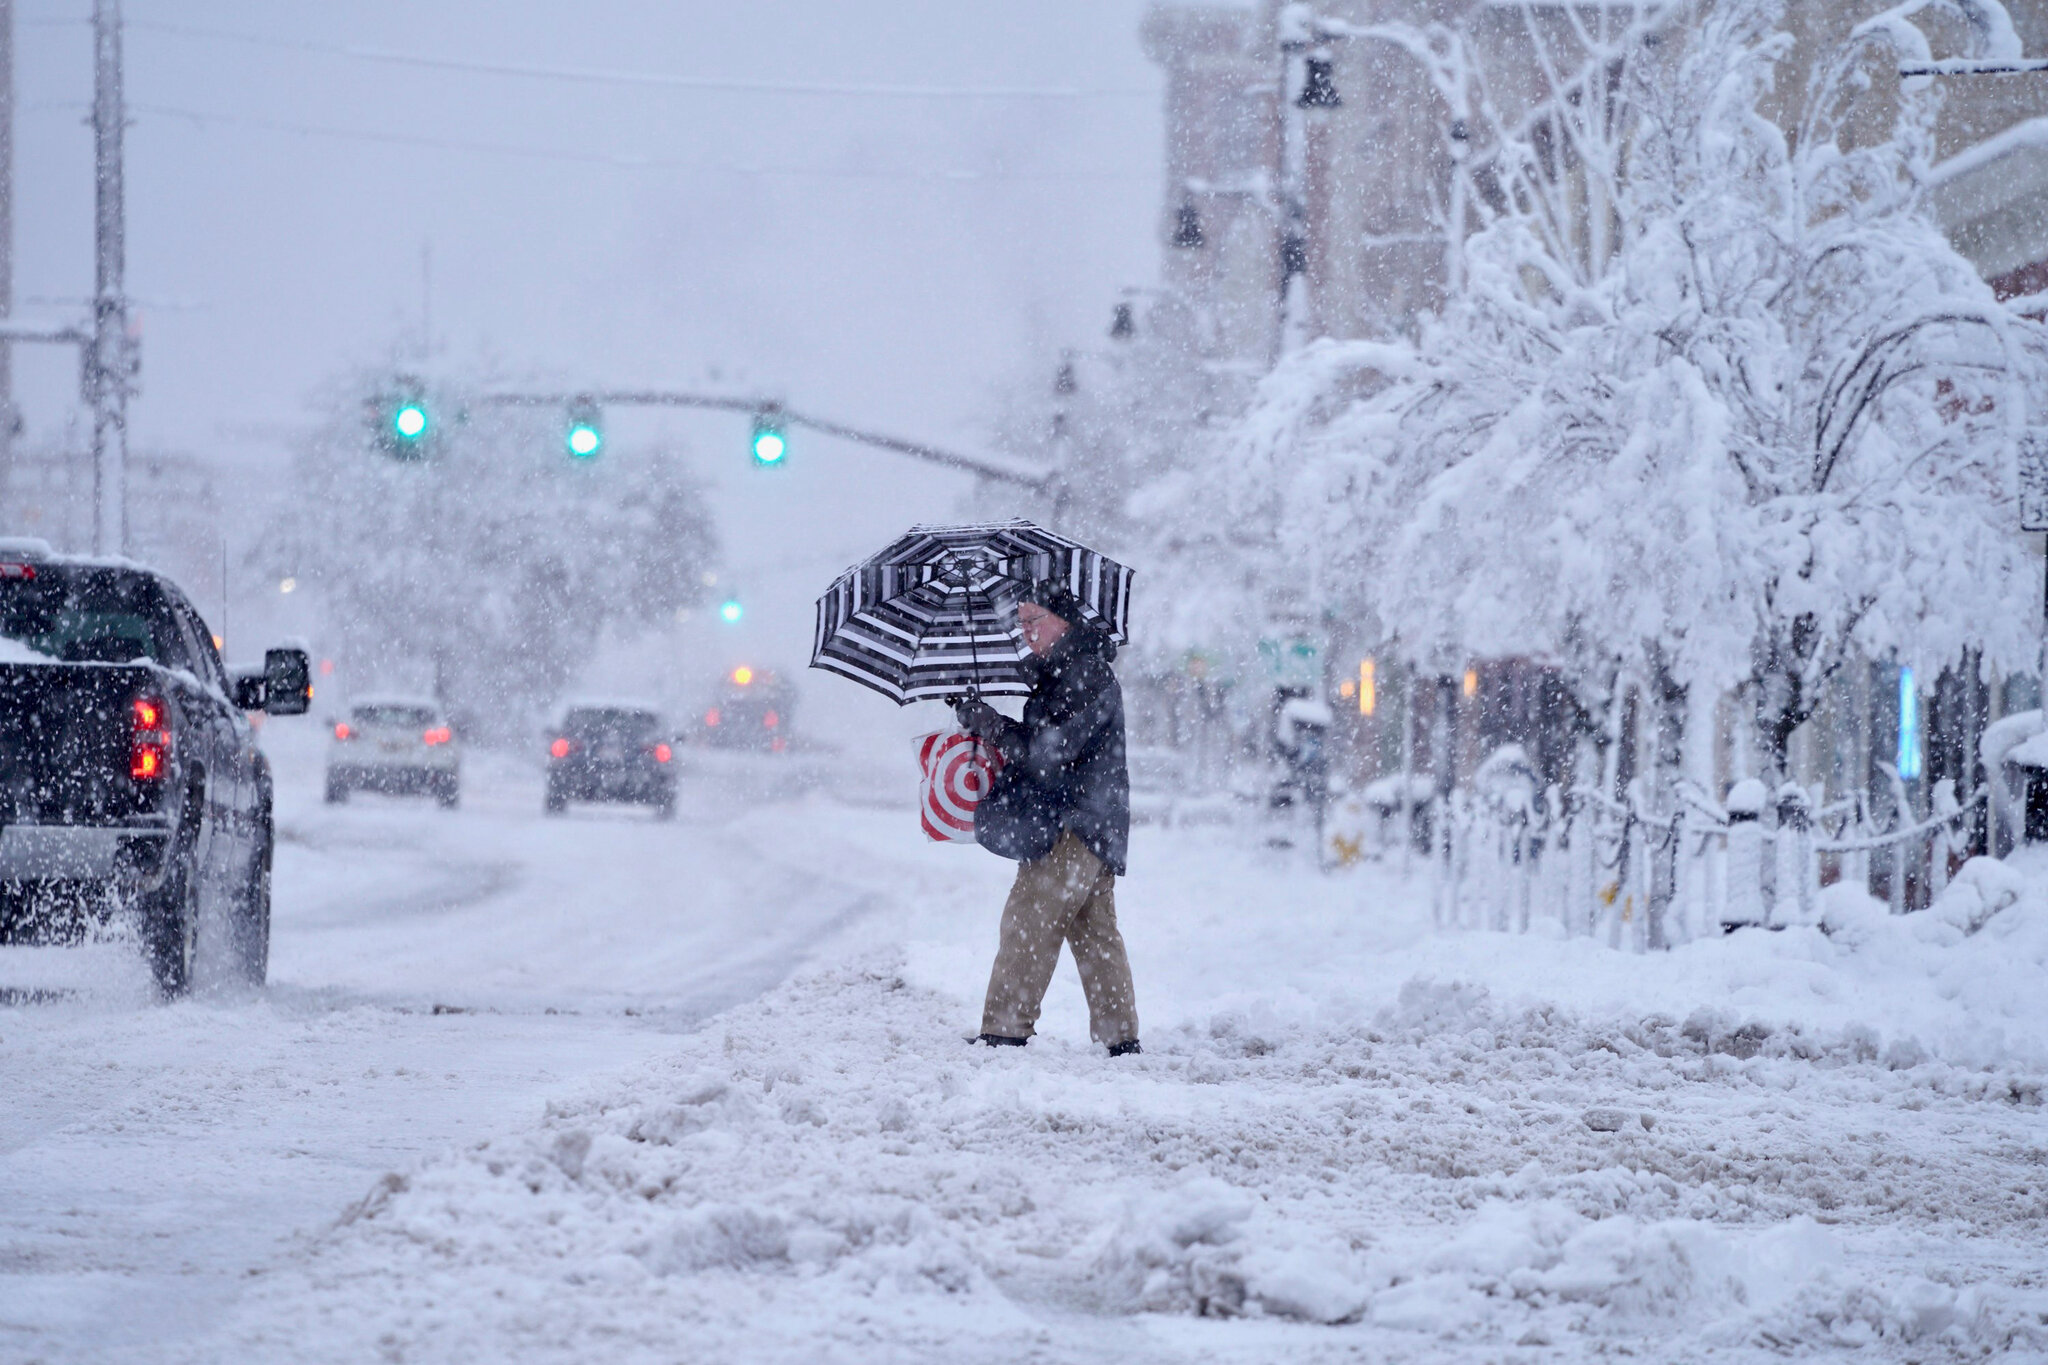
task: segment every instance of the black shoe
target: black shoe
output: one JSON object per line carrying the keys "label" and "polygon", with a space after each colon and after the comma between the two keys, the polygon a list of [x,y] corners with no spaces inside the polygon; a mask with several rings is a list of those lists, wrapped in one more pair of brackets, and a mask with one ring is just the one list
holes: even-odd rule
{"label": "black shoe", "polygon": [[988,1033],[981,1033],[971,1042],[994,1047],[1024,1047],[1028,1040],[1022,1037],[1013,1037]]}
{"label": "black shoe", "polygon": [[1112,1058],[1128,1055],[1137,1055],[1141,1053],[1140,1041],[1134,1038],[1116,1044],[1110,1045],[1108,1049],[1108,1055]]}

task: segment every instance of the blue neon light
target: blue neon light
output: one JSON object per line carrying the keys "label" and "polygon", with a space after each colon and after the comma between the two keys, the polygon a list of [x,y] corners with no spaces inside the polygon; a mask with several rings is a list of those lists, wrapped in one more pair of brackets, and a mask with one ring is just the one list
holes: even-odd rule
{"label": "blue neon light", "polygon": [[1913,670],[1909,667],[1901,667],[1899,677],[1899,721],[1897,759],[1897,773],[1903,779],[1918,779],[1922,774],[1921,725],[1918,699]]}

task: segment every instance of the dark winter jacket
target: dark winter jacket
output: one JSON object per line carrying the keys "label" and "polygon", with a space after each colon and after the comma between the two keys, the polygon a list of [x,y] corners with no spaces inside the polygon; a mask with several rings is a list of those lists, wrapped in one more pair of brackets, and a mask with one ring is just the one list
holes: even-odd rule
{"label": "dark winter jacket", "polygon": [[1064,829],[1072,831],[1115,875],[1125,873],[1130,807],[1121,688],[1111,667],[1117,646],[1100,627],[1085,622],[1071,627],[1047,653],[1030,664],[1037,674],[1020,722],[1009,720],[982,704],[965,709],[972,730],[993,741],[1005,760],[975,813],[976,842],[1003,857],[1028,861],[1048,855]]}

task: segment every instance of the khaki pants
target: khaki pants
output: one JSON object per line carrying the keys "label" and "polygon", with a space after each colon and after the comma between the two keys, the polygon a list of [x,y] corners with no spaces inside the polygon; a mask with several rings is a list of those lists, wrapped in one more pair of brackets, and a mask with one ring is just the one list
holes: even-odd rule
{"label": "khaki pants", "polygon": [[1031,1037],[1064,940],[1072,950],[1091,1015],[1091,1036],[1097,1044],[1113,1045],[1139,1037],[1133,985],[1124,943],[1115,921],[1114,874],[1071,832],[1064,832],[1046,857],[1021,863],[1002,916],[1000,944],[989,983],[982,1026],[985,1033],[1016,1038]]}

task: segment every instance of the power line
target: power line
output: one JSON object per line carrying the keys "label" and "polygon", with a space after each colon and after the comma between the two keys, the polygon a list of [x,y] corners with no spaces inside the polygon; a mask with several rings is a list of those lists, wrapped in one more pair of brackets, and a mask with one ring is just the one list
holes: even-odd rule
{"label": "power line", "polygon": [[1119,88],[877,85],[821,82],[746,81],[588,68],[562,67],[438,57],[311,40],[279,38],[146,20],[129,20],[128,29],[203,41],[222,41],[386,64],[523,78],[706,91],[904,99],[1021,99],[1054,100],[1152,97],[1158,92],[1134,88]]}
{"label": "power line", "polygon": [[[692,171],[722,174],[844,179],[977,183],[1032,182],[1107,182],[1129,180],[1129,174],[1113,172],[1051,172],[895,171],[692,162],[669,159],[540,148],[510,144],[320,126],[143,103],[129,103],[130,111],[187,121],[200,126],[215,124],[286,134],[603,165],[617,168]],[[80,108],[76,102],[52,102],[35,105],[36,110]]]}

